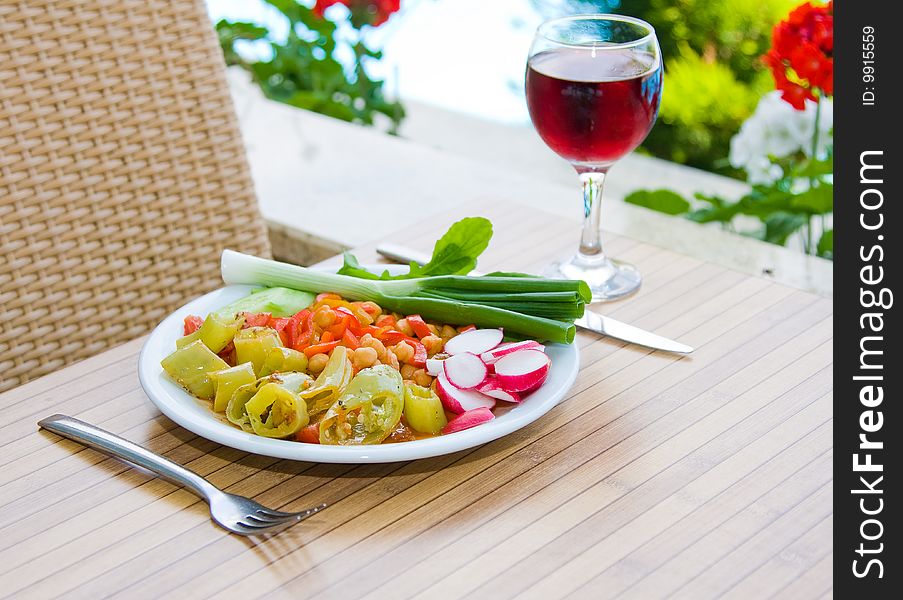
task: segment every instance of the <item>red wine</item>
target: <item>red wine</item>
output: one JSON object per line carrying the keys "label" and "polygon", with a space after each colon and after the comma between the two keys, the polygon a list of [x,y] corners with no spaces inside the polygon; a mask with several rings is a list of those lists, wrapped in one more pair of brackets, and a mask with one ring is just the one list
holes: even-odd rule
{"label": "red wine", "polygon": [[538,53],[529,60],[526,77],[526,97],[531,118],[538,133],[551,149],[570,162],[589,168],[608,166],[634,149],[643,141],[653,126],[659,107],[662,83],[660,62],[652,54],[626,49],[606,49],[602,48],[561,48]]}

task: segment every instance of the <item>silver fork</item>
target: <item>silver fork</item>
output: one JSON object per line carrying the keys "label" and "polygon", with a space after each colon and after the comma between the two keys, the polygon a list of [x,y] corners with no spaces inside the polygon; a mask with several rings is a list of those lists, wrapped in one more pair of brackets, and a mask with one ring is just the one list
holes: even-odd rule
{"label": "silver fork", "polygon": [[145,448],[100,428],[66,415],[56,414],[39,421],[38,425],[61,436],[78,442],[109,455],[142,467],[178,485],[184,486],[209,503],[212,520],[226,530],[241,535],[254,535],[272,532],[299,522],[325,508],[325,503],[301,512],[285,512],[270,509],[246,497],[224,492],[197,474],[184,467]]}

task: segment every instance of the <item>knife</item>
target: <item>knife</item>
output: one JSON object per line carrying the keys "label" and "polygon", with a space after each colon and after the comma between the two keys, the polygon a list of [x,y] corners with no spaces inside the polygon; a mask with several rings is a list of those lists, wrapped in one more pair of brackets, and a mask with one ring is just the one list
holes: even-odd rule
{"label": "knife", "polygon": [[[694,348],[670,339],[587,309],[582,317],[574,321],[575,325],[581,328],[631,343],[659,350],[682,354],[687,354],[693,352]],[[414,250],[396,244],[386,243],[377,246],[376,250],[378,254],[390,260],[406,264],[412,262],[423,264],[429,261],[429,256]],[[473,275],[480,274],[474,270]]]}

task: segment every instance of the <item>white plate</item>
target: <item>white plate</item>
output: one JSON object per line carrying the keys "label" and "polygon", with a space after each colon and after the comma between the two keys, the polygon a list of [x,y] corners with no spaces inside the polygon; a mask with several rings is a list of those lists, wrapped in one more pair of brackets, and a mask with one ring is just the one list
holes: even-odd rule
{"label": "white plate", "polygon": [[144,344],[139,359],[139,379],[147,395],[160,411],[181,426],[198,435],[224,445],[256,454],[288,459],[326,463],[381,463],[426,458],[455,452],[492,441],[522,428],[545,414],[561,400],[575,381],[579,365],[577,345],[548,344],[545,349],[553,362],[546,383],[519,404],[509,406],[504,402],[498,402],[493,420],[467,430],[423,440],[367,446],[338,446],[311,444],[260,437],[238,429],[210,409],[210,403],[194,398],[168,377],[160,366],[161,360],[175,349],[175,341],[180,336],[185,316],[192,314],[203,316],[249,293],[253,286],[230,285],[193,300],[164,319],[155,329]]}

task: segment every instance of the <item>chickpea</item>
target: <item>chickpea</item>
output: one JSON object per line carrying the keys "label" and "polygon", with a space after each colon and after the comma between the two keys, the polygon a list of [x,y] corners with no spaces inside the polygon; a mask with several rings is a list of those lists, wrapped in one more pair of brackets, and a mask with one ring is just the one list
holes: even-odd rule
{"label": "chickpea", "polygon": [[378,359],[376,350],[371,347],[360,347],[353,351],[352,364],[354,368],[358,370],[370,367],[374,365]]}
{"label": "chickpea", "polygon": [[436,325],[432,324],[428,324],[427,326],[433,336],[434,335],[439,336],[439,329]]}
{"label": "chickpea", "polygon": [[413,359],[414,353],[414,348],[406,342],[402,341],[391,348],[398,360],[403,363],[408,363]]}
{"label": "chickpea", "polygon": [[370,347],[376,350],[379,361],[384,362],[386,361],[386,355],[387,351],[385,346],[381,341],[374,338],[369,334],[365,334],[360,340],[362,346],[366,347]]}
{"label": "chickpea", "polygon": [[321,352],[310,357],[308,363],[308,372],[312,374],[317,374],[323,371],[329,359],[328,355]]}
{"label": "chickpea", "polygon": [[413,375],[413,379],[416,384],[425,387],[429,387],[432,383],[432,377],[423,369],[417,369]]}
{"label": "chickpea", "polygon": [[314,312],[313,320],[315,324],[324,329],[333,325],[336,321],[336,313],[327,306],[322,306]]}
{"label": "chickpea", "polygon": [[396,326],[398,330],[408,336],[414,336],[414,332],[412,328],[406,319],[401,319],[397,321]]}
{"label": "chickpea", "polygon": [[400,370],[400,365],[398,359],[392,350],[386,350],[386,359],[383,364],[387,364],[396,370]]}
{"label": "chickpea", "polygon": [[448,325],[444,325],[441,329],[439,334],[441,338],[448,339],[452,338],[459,334],[454,327]]}
{"label": "chickpea", "polygon": [[434,335],[430,335],[423,338],[421,341],[430,357],[442,351],[444,347],[445,340]]}
{"label": "chickpea", "polygon": [[403,379],[408,380],[412,380],[415,372],[418,369],[413,365],[409,364],[405,364],[401,366],[400,372]]}

